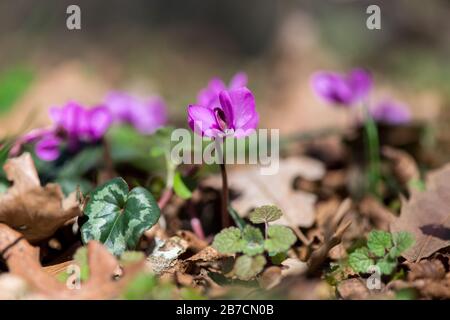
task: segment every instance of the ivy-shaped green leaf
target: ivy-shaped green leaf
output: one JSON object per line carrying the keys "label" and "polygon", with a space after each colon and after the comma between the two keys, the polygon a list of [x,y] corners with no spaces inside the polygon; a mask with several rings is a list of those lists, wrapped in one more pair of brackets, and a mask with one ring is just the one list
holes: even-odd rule
{"label": "ivy-shaped green leaf", "polygon": [[389,254],[391,258],[395,258],[400,257],[401,254],[410,247],[414,244],[415,240],[413,236],[413,235],[408,232],[400,232],[396,233],[393,233],[392,237],[393,241],[393,246]]}
{"label": "ivy-shaped green leaf", "polygon": [[244,242],[243,250],[243,253],[252,256],[263,253],[264,251],[264,239],[262,234],[261,231],[257,228],[248,225],[243,229],[242,233],[242,237]]}
{"label": "ivy-shaped green leaf", "polygon": [[262,223],[266,223],[278,220],[282,215],[283,214],[281,210],[276,206],[272,205],[265,205],[255,209],[254,211],[250,213],[249,218],[251,222],[257,224]]}
{"label": "ivy-shaped green leaf", "polygon": [[241,230],[235,227],[230,227],[223,230],[215,236],[212,246],[218,251],[225,254],[231,254],[239,252],[243,250],[244,243],[241,236]]}
{"label": "ivy-shaped green leaf", "polygon": [[267,231],[268,239],[265,240],[264,245],[265,249],[268,251],[271,256],[275,255],[278,253],[287,251],[296,241],[296,237],[291,229],[287,227],[279,225],[274,225],[269,227]]}
{"label": "ivy-shaped green leaf", "polygon": [[252,257],[247,255],[243,255],[237,258],[233,269],[234,273],[239,279],[247,281],[253,278],[261,272],[266,264],[266,260],[264,256],[259,255]]}
{"label": "ivy-shaped green leaf", "polygon": [[384,231],[374,230],[369,233],[368,238],[367,245],[371,253],[378,257],[384,257],[387,251],[391,249],[392,247],[392,238],[390,233]]}
{"label": "ivy-shaped green leaf", "polygon": [[376,264],[379,268],[381,273],[384,274],[389,275],[393,272],[397,265],[397,261],[396,259],[392,259],[388,257],[387,257],[380,259]]}
{"label": "ivy-shaped green leaf", "polygon": [[154,198],[149,191],[141,187],[137,187],[130,191],[126,182],[121,178],[116,178],[98,187],[90,193],[88,202],[83,213],[88,217],[88,221],[81,226],[81,234],[83,242],[86,243],[91,240],[96,240],[102,242],[111,252],[117,256],[121,255],[126,249],[134,249],[144,231],[156,224],[160,216],[160,210]]}
{"label": "ivy-shaped green leaf", "polygon": [[369,251],[366,247],[362,247],[357,249],[349,255],[349,259],[348,261],[351,268],[355,271],[361,273],[367,273],[370,266],[374,265],[374,261],[369,255]]}

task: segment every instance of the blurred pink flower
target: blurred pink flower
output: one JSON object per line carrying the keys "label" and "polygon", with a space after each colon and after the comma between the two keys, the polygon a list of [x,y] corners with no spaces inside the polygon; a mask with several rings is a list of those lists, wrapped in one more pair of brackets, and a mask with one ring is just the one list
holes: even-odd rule
{"label": "blurred pink flower", "polygon": [[112,114],[114,121],[131,124],[136,130],[143,134],[152,134],[159,128],[165,125],[167,121],[167,111],[166,105],[162,98],[156,96],[145,99],[143,99],[127,94],[127,93],[115,91],[108,94],[105,99],[105,104]]}
{"label": "blurred pink flower", "polygon": [[311,80],[311,84],[316,95],[328,103],[349,107],[365,98],[371,90],[373,83],[371,75],[365,70],[359,68],[353,70],[348,74],[346,75],[338,73],[326,71],[321,71],[314,74]]}
{"label": "blurred pink flower", "polygon": [[395,101],[389,100],[384,100],[370,109],[370,113],[374,120],[378,122],[394,125],[404,124],[411,121],[411,114],[409,109],[407,105]]}

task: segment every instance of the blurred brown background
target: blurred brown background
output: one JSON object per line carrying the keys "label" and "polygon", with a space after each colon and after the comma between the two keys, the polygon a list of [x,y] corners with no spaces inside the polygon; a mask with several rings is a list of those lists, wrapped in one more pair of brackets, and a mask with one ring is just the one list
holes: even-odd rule
{"label": "blurred brown background", "polygon": [[[232,0],[140,0],[128,1],[5,0],[0,3],[0,132],[2,136],[16,133],[27,128],[44,124],[48,121],[46,108],[73,99],[89,104],[99,103],[106,92],[113,89],[123,89],[142,94],[158,93],[168,101],[172,123],[184,126],[186,105],[195,101],[197,91],[213,76],[220,76],[227,81],[238,69],[249,73],[249,87],[255,91],[263,127],[280,128],[283,134],[334,126],[343,126],[348,123],[348,113],[324,105],[312,94],[309,83],[310,74],[318,69],[332,69],[344,71],[356,66],[368,67],[374,73],[376,84],[374,98],[389,97],[408,102],[416,119],[428,120],[437,128],[447,121],[446,108],[450,99],[450,1],[438,0],[425,2],[418,0],[368,1]],[[66,27],[66,7],[74,3],[81,7],[82,30],[69,32]],[[366,7],[374,3],[381,7],[381,30],[367,30],[366,25]]]}

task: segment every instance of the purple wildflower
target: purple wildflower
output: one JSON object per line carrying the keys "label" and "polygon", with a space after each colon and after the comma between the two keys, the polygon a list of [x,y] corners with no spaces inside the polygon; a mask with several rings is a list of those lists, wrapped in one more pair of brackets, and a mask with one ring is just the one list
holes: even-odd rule
{"label": "purple wildflower", "polygon": [[48,134],[44,136],[36,143],[35,148],[36,155],[41,159],[45,161],[53,161],[57,159],[60,155],[60,147],[62,140],[54,134]]}
{"label": "purple wildflower", "polygon": [[259,121],[259,117],[256,111],[255,100],[251,91],[247,87],[242,87],[237,89],[221,91],[218,95],[219,104],[209,105],[189,105],[188,110],[188,121],[189,125],[193,131],[199,134],[211,137],[216,137],[233,136],[237,138],[247,136],[253,133],[257,126]]}
{"label": "purple wildflower", "polygon": [[122,92],[110,92],[105,99],[105,104],[110,111],[115,121],[122,123],[127,123],[131,125],[142,134],[152,134],[159,128],[165,125],[167,121],[167,109],[164,101],[159,97],[151,97],[147,99],[141,99]]}
{"label": "purple wildflower", "polygon": [[38,157],[46,161],[51,161],[55,160],[59,157],[61,146],[65,143],[69,150],[73,152],[77,150],[82,143],[94,143],[101,139],[108,129],[112,121],[111,115],[108,109],[103,106],[99,106],[88,109],[75,102],[70,102],[61,108],[54,107],[50,109],[50,116],[53,121],[53,125],[48,128],[36,129],[31,131],[17,140],[11,152],[13,154],[18,154],[22,146],[27,143],[35,143],[35,151]]}
{"label": "purple wildflower", "polygon": [[74,102],[70,102],[61,108],[54,107],[50,109],[50,115],[54,123],[56,131],[66,135],[70,146],[76,147],[79,142],[95,142],[102,138],[111,124],[112,118],[108,109],[104,106],[98,106],[88,109],[85,108]]}
{"label": "purple wildflower", "polygon": [[246,73],[243,72],[239,72],[234,75],[230,81],[228,88],[223,81],[217,77],[210,80],[206,88],[201,89],[197,97],[197,104],[203,106],[214,109],[215,108],[220,107],[219,97],[219,93],[226,90],[232,90],[241,88],[247,86],[248,79]]}
{"label": "purple wildflower", "polygon": [[370,109],[370,113],[374,120],[378,122],[394,125],[404,124],[411,121],[411,114],[409,108],[404,104],[389,100],[385,100],[378,104],[374,107]]}
{"label": "purple wildflower", "polygon": [[312,78],[312,86],[316,94],[325,101],[329,103],[345,106],[350,106],[364,99],[368,94],[372,87],[372,79],[369,73],[362,69],[354,69],[347,75],[325,71],[315,73]]}

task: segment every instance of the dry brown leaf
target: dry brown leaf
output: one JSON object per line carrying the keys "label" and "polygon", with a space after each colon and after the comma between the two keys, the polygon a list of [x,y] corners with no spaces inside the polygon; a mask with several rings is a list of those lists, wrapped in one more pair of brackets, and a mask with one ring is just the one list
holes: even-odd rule
{"label": "dry brown leaf", "polygon": [[359,205],[360,213],[364,216],[368,217],[373,224],[376,229],[388,231],[391,223],[395,220],[395,216],[390,210],[377,200],[374,198],[369,196],[364,198]]}
{"label": "dry brown leaf", "polygon": [[271,266],[267,268],[263,271],[263,272],[258,278],[258,282],[260,286],[264,289],[269,290],[276,286],[281,282],[282,276],[282,270],[280,267],[276,266]]}
{"label": "dry brown leaf", "polygon": [[446,271],[444,266],[442,262],[437,259],[432,260],[424,260],[417,263],[407,263],[407,265],[410,270],[408,273],[408,280],[413,281],[417,279],[442,279],[445,277]]}
{"label": "dry brown leaf", "polygon": [[447,279],[436,281],[437,280],[423,279],[417,280],[413,282],[413,287],[419,291],[420,295],[426,298],[439,299],[450,299],[450,278],[445,278]]}
{"label": "dry brown leaf", "polygon": [[[311,227],[314,222],[314,205],[318,196],[313,194],[293,189],[292,187],[296,177],[300,176],[312,181],[321,179],[325,173],[325,169],[322,163],[316,160],[304,157],[298,157],[280,160],[278,173],[274,175],[262,175],[258,167],[254,167],[229,171],[228,179],[230,189],[238,192],[239,196],[232,201],[232,205],[240,215],[244,217],[253,209],[260,206],[270,204],[277,205],[284,213],[283,217],[273,223],[294,226]],[[204,185],[219,189],[221,188],[221,180],[219,176],[215,176],[205,180]]]}
{"label": "dry brown leaf", "polygon": [[117,272],[119,264],[115,257],[102,245],[99,242],[93,241],[88,242],[88,262],[90,273],[90,277],[86,282],[82,282],[79,289],[70,289],[68,285],[59,281],[43,269],[39,260],[39,250],[28,243],[21,234],[4,224],[0,224],[0,251],[2,256],[5,260],[11,274],[18,276],[25,280],[31,288],[43,297],[49,299],[110,299],[115,298],[119,295],[134,276],[143,269],[143,261],[138,262],[124,266],[120,277],[116,279]]}
{"label": "dry brown leaf", "polygon": [[4,166],[4,170],[9,180],[13,182],[13,186],[0,196],[0,221],[21,232],[28,241],[35,242],[50,237],[61,226],[67,221],[80,215],[78,204],[74,193],[66,199],[59,185],[55,184],[48,184],[42,188],[32,159],[29,153],[25,153],[19,157],[9,159]]}
{"label": "dry brown leaf", "polygon": [[208,246],[208,242],[204,240],[199,238],[197,235],[190,231],[185,230],[181,230],[177,232],[177,236],[178,236],[186,241],[189,249],[196,253],[204,249]]}
{"label": "dry brown leaf", "polygon": [[359,278],[351,278],[353,279],[348,279],[341,282],[337,285],[337,291],[340,297],[347,300],[348,299],[352,300],[357,299],[366,299],[370,297],[370,292],[364,280]]}
{"label": "dry brown leaf", "polygon": [[223,254],[217,251],[217,250],[210,246],[208,246],[196,254],[185,260],[188,261],[196,262],[201,261],[211,261],[223,259],[229,257],[230,255]]}
{"label": "dry brown leaf", "polygon": [[177,236],[175,236],[165,240],[155,238],[156,245],[152,252],[147,259],[147,267],[153,272],[157,274],[168,273],[173,273],[176,271],[184,271],[184,267],[178,259],[188,248],[188,242],[185,240]]}
{"label": "dry brown leaf", "polygon": [[17,300],[23,298],[27,295],[28,291],[28,287],[26,282],[21,278],[10,273],[5,273],[0,275],[0,300]]}
{"label": "dry brown leaf", "polygon": [[412,233],[415,238],[415,244],[409,249],[402,254],[408,261],[416,261],[429,256],[435,252],[450,245],[450,213],[449,209],[450,205],[450,165],[447,165],[442,168],[430,174],[427,183],[427,190],[423,192],[419,192],[413,193],[411,197],[407,202],[403,204],[400,217],[395,220],[391,225],[391,232],[406,231]]}
{"label": "dry brown leaf", "polygon": [[407,185],[411,181],[420,179],[420,175],[418,167],[416,162],[413,157],[406,152],[405,151],[387,146],[383,146],[382,151],[383,155],[391,161],[393,166],[393,172],[396,177],[402,184]]}

